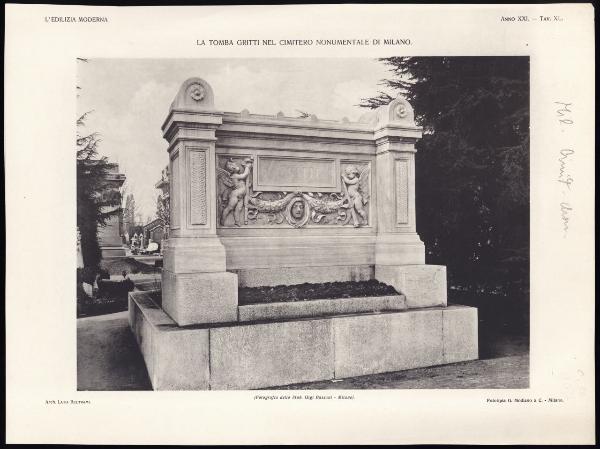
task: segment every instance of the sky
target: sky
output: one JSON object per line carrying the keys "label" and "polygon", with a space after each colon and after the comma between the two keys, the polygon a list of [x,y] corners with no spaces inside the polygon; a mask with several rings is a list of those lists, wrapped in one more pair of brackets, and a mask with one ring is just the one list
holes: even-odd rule
{"label": "sky", "polygon": [[167,142],[162,138],[161,128],[171,103],[183,82],[190,77],[199,77],[207,81],[213,88],[216,109],[228,112],[239,112],[246,108],[252,113],[274,115],[281,111],[288,116],[298,116],[300,111],[316,114],[318,118],[339,120],[345,117],[354,122],[366,109],[356,106],[362,98],[374,96],[384,88],[378,83],[391,75],[384,64],[374,59],[351,59],[347,58],[323,59],[273,59],[91,59],[86,62],[78,61],[78,114],[91,111],[80,133],[98,132],[101,137],[100,154],[119,164],[119,170],[126,175],[126,191],[134,195],[142,221],[155,217],[157,196],[160,192],[153,186],[160,179],[161,171],[168,163]]}

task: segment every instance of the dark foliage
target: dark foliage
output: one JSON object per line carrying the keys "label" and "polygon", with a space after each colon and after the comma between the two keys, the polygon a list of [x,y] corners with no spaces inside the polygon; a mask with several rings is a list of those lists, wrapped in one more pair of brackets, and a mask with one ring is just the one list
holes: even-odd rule
{"label": "dark foliage", "polygon": [[87,296],[79,279],[83,279],[93,271],[91,269],[78,270],[77,295],[77,317],[88,316],[119,312],[127,309],[128,301],[128,293],[134,290],[134,284],[129,278],[121,281],[110,281],[108,274],[104,269],[94,275],[98,277],[97,283],[98,289],[93,297]]}
{"label": "dark foliage", "polygon": [[133,291],[134,287],[134,283],[130,279],[126,279],[121,281],[114,281],[103,279],[98,281],[98,291],[100,297],[126,298],[128,292]]}
{"label": "dark foliage", "polygon": [[77,283],[79,284],[83,282],[90,284],[93,284],[95,280],[98,271],[96,267],[89,267],[77,268]]}
{"label": "dark foliage", "polygon": [[76,284],[77,306],[77,316],[83,316],[87,310],[89,306],[94,300],[89,296],[88,296],[83,287],[83,284],[79,280]]}
{"label": "dark foliage", "polygon": [[[121,202],[120,195],[103,195],[107,188],[106,176],[110,170],[110,165],[106,158],[98,155],[97,148],[100,141],[99,136],[95,133],[84,135],[78,133],[76,140],[77,176],[77,224],[81,237],[81,244],[84,266],[89,267],[97,267],[101,259],[101,253],[97,238],[98,226],[104,226],[109,218],[118,213],[118,207]],[[77,120],[78,127],[83,127],[87,113]]]}
{"label": "dark foliage", "polygon": [[[529,57],[395,57],[381,60],[389,66],[394,76],[381,82],[385,86],[405,95],[414,107],[418,124],[424,127],[424,137],[417,143],[416,166],[417,228],[426,245],[427,263],[448,265],[449,284],[474,291],[527,294],[529,286]],[[361,106],[373,108],[389,103],[393,97],[381,92],[377,97],[363,100]]]}

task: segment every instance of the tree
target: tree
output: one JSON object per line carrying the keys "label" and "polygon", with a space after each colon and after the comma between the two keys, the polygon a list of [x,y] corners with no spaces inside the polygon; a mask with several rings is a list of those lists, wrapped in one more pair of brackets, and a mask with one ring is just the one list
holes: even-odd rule
{"label": "tree", "polygon": [[101,253],[97,237],[98,226],[105,226],[108,219],[120,212],[118,207],[122,201],[118,194],[105,194],[108,190],[108,184],[106,178],[111,166],[105,157],[100,157],[97,150],[100,140],[98,133],[82,134],[78,131],[85,126],[85,119],[89,113],[84,113],[77,121],[78,132],[76,138],[77,188],[77,224],[81,237],[81,248],[85,267],[98,267],[101,260]]}
{"label": "tree", "polygon": [[[415,109],[417,123],[425,128],[423,137],[417,144],[416,164],[417,228],[426,245],[427,263],[448,265],[449,283],[473,290],[528,291],[529,247],[529,59],[524,57],[394,57],[380,60],[390,67],[393,77],[382,81],[383,85],[406,96]],[[361,106],[373,108],[389,103],[394,96],[379,91],[378,96],[362,100]]]}
{"label": "tree", "polygon": [[126,197],[123,216],[126,232],[131,236],[134,234],[135,218],[137,214],[137,210],[134,195],[129,193]]}

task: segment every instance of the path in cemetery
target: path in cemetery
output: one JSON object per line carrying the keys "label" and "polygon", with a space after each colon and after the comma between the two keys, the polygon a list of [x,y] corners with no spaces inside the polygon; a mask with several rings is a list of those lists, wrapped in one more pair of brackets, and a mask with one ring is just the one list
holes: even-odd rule
{"label": "path in cemetery", "polygon": [[128,325],[128,311],[86,318],[78,318],[77,323],[77,368],[78,390],[150,390],[151,386],[143,359]]}
{"label": "path in cemetery", "polygon": [[[492,341],[484,342],[486,348],[480,347],[481,360],[424,368],[331,381],[326,381],[280,387],[276,389],[367,389],[371,388],[386,389],[495,388],[527,388],[529,383],[529,357],[527,339],[522,337],[497,337]],[[77,350],[78,390],[151,390],[150,383],[143,360],[128,325],[127,312],[77,319]]]}

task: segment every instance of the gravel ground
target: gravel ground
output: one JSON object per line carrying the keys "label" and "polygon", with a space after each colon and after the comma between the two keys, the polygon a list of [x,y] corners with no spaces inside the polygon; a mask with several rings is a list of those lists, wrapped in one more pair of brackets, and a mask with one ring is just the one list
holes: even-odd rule
{"label": "gravel ground", "polygon": [[128,311],[105,315],[86,318],[77,319],[77,368],[78,390],[93,391],[103,390],[107,391],[128,390],[151,390],[151,385],[143,359],[128,325]]}
{"label": "gravel ground", "polygon": [[[448,365],[372,375],[332,381],[327,381],[293,385],[269,389],[420,389],[527,388],[529,384],[529,355],[528,338],[520,336],[507,336],[500,334],[485,333],[486,340],[480,340],[480,354],[483,358],[479,360]],[[142,357],[128,325],[128,312],[121,312],[108,315],[77,319],[77,368],[78,390],[92,391],[103,390],[113,391],[122,390],[150,390],[151,386]]]}

